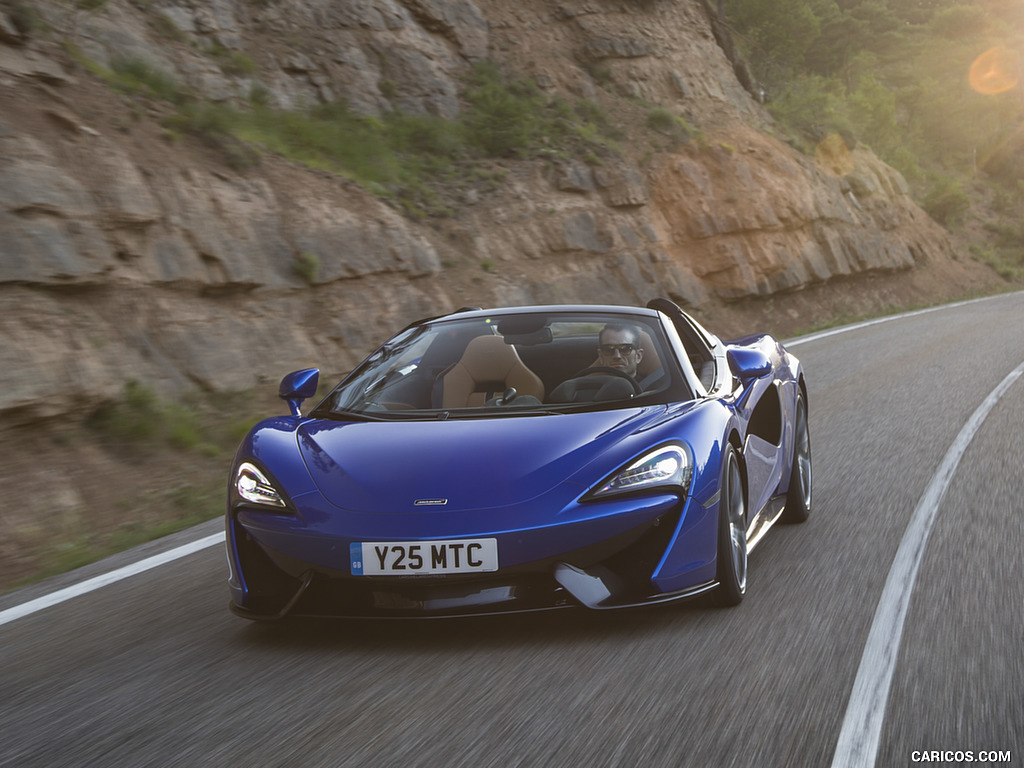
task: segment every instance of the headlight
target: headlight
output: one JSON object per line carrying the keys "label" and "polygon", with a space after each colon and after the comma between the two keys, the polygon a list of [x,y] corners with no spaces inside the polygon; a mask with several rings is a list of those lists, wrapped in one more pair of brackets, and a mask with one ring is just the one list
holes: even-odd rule
{"label": "headlight", "polygon": [[246,501],[256,504],[285,508],[286,504],[281,495],[262,472],[257,467],[250,463],[244,461],[238,468],[235,479],[235,488],[239,496]]}
{"label": "headlight", "polygon": [[636,491],[659,486],[677,486],[685,491],[689,486],[692,475],[692,462],[689,449],[684,446],[672,444],[660,447],[628,465],[602,483],[590,493],[590,497],[600,497]]}

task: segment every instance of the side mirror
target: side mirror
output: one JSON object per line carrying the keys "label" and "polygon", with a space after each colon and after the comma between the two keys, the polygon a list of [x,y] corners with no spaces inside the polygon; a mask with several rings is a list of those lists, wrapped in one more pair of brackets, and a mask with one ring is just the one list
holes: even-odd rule
{"label": "side mirror", "polygon": [[744,384],[767,375],[772,372],[772,363],[768,356],[756,349],[736,347],[728,347],[727,352],[727,358],[731,372]]}
{"label": "side mirror", "polygon": [[293,416],[301,416],[300,405],[306,399],[314,396],[317,392],[319,379],[319,369],[311,368],[292,372],[286,375],[282,380],[279,387],[279,397],[287,401]]}

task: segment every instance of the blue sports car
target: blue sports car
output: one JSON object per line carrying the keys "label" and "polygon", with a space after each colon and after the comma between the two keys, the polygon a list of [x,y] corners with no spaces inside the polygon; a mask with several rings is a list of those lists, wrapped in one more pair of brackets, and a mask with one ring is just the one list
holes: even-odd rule
{"label": "blue sports car", "polygon": [[377,349],[307,414],[299,406],[318,392],[317,368],[290,373],[279,388],[292,413],[263,420],[244,438],[231,469],[226,524],[232,610],[249,619],[275,619],[289,615],[363,617],[419,617],[512,612],[570,606],[604,609],[655,604],[712,592],[721,605],[735,605],[746,592],[748,554],[775,521],[802,522],[811,508],[811,457],[804,376],[799,361],[768,334],[722,342],[667,299],[655,299],[645,308],[610,306],[539,306],[485,310],[473,307],[411,324]]}

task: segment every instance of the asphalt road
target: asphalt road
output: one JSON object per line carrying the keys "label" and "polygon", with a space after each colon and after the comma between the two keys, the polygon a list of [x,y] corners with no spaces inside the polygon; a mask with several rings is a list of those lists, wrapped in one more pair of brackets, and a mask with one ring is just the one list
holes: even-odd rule
{"label": "asphalt road", "polygon": [[[843,766],[837,747],[847,714],[858,709],[853,689],[877,608],[905,531],[931,486],[949,482],[940,503],[922,511],[933,521],[913,584],[890,683],[885,683],[876,754],[864,765],[896,766],[928,764],[1021,764],[1024,759],[1024,377],[1014,379],[962,449],[958,468],[943,478],[936,473],[976,409],[1024,360],[1024,294],[1015,294],[888,321],[794,344],[808,375],[815,480],[813,517],[804,525],[776,527],[752,555],[748,598],[735,609],[715,609],[701,601],[612,614],[569,611],[437,622],[307,622],[279,625],[252,624],[228,613],[223,548],[216,546],[0,625],[0,766],[252,766],[445,766]],[[0,614],[35,597],[178,543],[181,536],[0,599]],[[192,539],[217,531],[217,522],[187,534]]]}

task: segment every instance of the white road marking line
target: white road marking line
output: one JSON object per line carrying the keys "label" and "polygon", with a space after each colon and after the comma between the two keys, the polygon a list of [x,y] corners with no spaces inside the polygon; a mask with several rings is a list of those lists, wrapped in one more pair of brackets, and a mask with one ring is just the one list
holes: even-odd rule
{"label": "white road marking line", "polygon": [[211,535],[98,576],[0,612],[0,626],[7,623],[119,581],[128,578],[215,545],[224,543],[224,532]]}
{"label": "white road marking line", "polygon": [[911,311],[860,322],[836,328],[810,334],[785,341],[783,345],[787,348],[814,341],[851,331],[891,321],[913,317],[937,311],[955,308],[1003,297],[1010,294],[997,294],[997,295],[968,300]]}
{"label": "white road marking line", "polygon": [[878,604],[853,687],[831,766],[835,768],[874,768],[888,697],[898,655],[905,619],[918,570],[934,520],[956,469],[974,436],[989,413],[1011,386],[1024,372],[1024,363],[1020,364],[989,395],[972,415],[955,439],[932,478],[913,515],[901,541]]}

